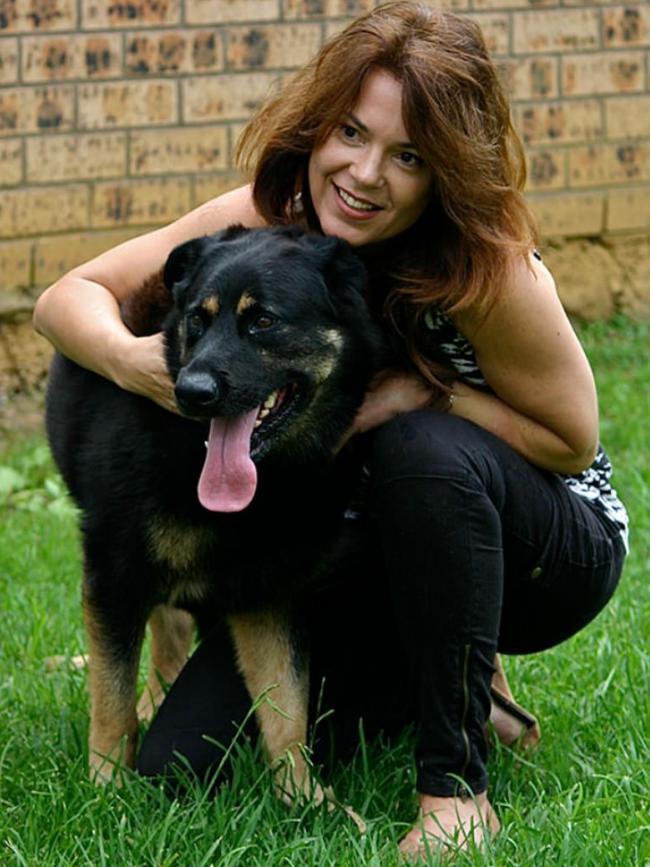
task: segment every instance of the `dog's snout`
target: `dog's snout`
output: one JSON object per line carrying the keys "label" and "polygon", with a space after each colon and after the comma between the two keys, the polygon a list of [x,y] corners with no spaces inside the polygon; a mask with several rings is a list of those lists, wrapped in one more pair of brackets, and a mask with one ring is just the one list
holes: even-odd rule
{"label": "dog's snout", "polygon": [[175,393],[177,400],[182,404],[189,407],[203,408],[208,407],[219,399],[219,388],[216,378],[208,373],[181,371],[176,382]]}

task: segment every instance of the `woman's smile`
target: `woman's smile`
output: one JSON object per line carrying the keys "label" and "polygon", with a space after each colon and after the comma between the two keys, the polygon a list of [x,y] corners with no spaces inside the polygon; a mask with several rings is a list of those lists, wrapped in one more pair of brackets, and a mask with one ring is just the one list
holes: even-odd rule
{"label": "woman's smile", "polygon": [[340,206],[345,214],[349,215],[353,219],[367,219],[371,218],[379,211],[383,210],[382,207],[363,198],[356,196],[349,191],[331,182],[337,194]]}

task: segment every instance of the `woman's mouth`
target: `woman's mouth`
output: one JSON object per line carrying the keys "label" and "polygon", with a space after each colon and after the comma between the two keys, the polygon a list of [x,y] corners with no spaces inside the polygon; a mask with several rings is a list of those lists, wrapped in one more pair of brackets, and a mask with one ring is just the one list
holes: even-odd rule
{"label": "woman's mouth", "polygon": [[368,219],[384,208],[367,200],[358,198],[346,190],[333,183],[339,205],[345,214],[352,216],[356,219]]}

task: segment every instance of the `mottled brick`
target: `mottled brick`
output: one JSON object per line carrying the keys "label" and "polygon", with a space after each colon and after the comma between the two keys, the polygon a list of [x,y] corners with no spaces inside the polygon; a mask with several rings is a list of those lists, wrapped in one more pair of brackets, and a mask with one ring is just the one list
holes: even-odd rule
{"label": "mottled brick", "polygon": [[237,146],[242,133],[246,127],[246,122],[242,122],[240,123],[232,123],[228,125],[230,139],[229,164],[231,167],[235,167],[236,163],[235,159]]}
{"label": "mottled brick", "polygon": [[20,20],[18,6],[18,0],[0,0],[0,33],[9,33],[17,31],[20,27]]}
{"label": "mottled brick", "polygon": [[508,93],[513,100],[527,100],[545,98],[553,98],[558,96],[558,71],[557,60],[552,57],[539,57],[514,60],[510,59],[496,62],[497,70]]}
{"label": "mottled brick", "polygon": [[564,56],[561,61],[561,85],[563,95],[582,96],[622,92],[641,91],[644,86],[644,55],[640,52],[620,52],[616,51]]}
{"label": "mottled brick", "polygon": [[0,139],[0,188],[7,186],[19,184],[22,180],[22,139],[18,138],[9,138],[5,139]]}
{"label": "mottled brick", "polygon": [[506,14],[501,13],[497,14],[475,14],[466,16],[476,22],[480,27],[482,32],[489,52],[493,55],[503,55],[507,54],[509,50],[510,30],[510,17]]}
{"label": "mottled brick", "polygon": [[19,240],[0,243],[0,273],[2,277],[2,292],[31,287],[31,281],[32,241]]}
{"label": "mottled brick", "polygon": [[650,142],[630,142],[615,144],[596,144],[586,147],[571,148],[569,152],[569,181],[571,187],[591,187],[609,184],[637,183],[650,180]]}
{"label": "mottled brick", "polygon": [[231,28],[227,30],[226,36],[228,68],[241,69],[289,67],[300,67],[307,63],[319,50],[322,37],[320,24],[296,24],[294,25],[277,25]]}
{"label": "mottled brick", "polygon": [[559,5],[558,0],[474,0],[473,4],[473,8],[478,9],[521,9],[557,7]]}
{"label": "mottled brick", "polygon": [[565,154],[561,151],[541,150],[539,151],[530,151],[527,155],[527,190],[534,191],[552,189],[563,189],[566,185],[566,168]]}
{"label": "mottled brick", "polygon": [[605,100],[606,131],[609,138],[632,138],[642,136],[650,136],[650,95],[639,95],[628,97],[613,97]]}
{"label": "mottled brick", "polygon": [[95,35],[72,36],[27,37],[23,39],[22,64],[22,76],[24,81],[32,82],[69,79],[74,78],[108,78],[115,77],[121,73],[122,53],[120,36],[116,34],[93,34]]}
{"label": "mottled brick", "polygon": [[34,282],[36,286],[43,287],[49,285],[73,268],[139,234],[139,230],[130,229],[89,233],[83,232],[39,239],[34,246]]}
{"label": "mottled brick", "polygon": [[608,4],[611,0],[562,0],[563,5],[568,7],[583,6],[588,6],[586,5],[595,6],[600,6]]}
{"label": "mottled brick", "polygon": [[600,47],[600,26],[598,9],[563,9],[561,10],[546,10],[539,12],[518,12],[514,14],[513,27],[513,41],[515,54],[521,54],[557,51],[593,49]]}
{"label": "mottled brick", "polygon": [[185,19],[188,24],[206,24],[210,25],[229,22],[265,21],[278,19],[279,11],[279,0],[219,0],[218,13],[215,7],[215,0],[185,0]]}
{"label": "mottled brick", "polygon": [[192,207],[195,207],[205,202],[215,198],[233,189],[240,187],[245,183],[245,179],[242,174],[236,171],[227,171],[227,172],[211,174],[194,178],[192,196]]}
{"label": "mottled brick", "polygon": [[91,212],[91,226],[98,228],[107,228],[120,226],[153,225],[165,224],[181,216],[190,209],[190,181],[185,178],[170,178],[166,179],[108,182],[100,182],[94,185]]}
{"label": "mottled brick", "polygon": [[18,61],[18,38],[2,38],[0,41],[0,84],[9,84],[15,82],[18,77],[19,66]]}
{"label": "mottled brick", "polygon": [[5,191],[0,198],[0,237],[10,238],[52,233],[81,228],[88,224],[88,187],[81,185],[61,185]]}
{"label": "mottled brick", "polygon": [[437,8],[446,9],[459,12],[470,8],[471,4],[470,0],[440,0],[434,4]]}
{"label": "mottled brick", "polygon": [[139,131],[131,133],[130,159],[130,173],[135,176],[155,174],[206,172],[228,168],[228,132],[225,126],[210,127],[202,126],[194,128],[148,131]]}
{"label": "mottled brick", "polygon": [[0,136],[21,133],[40,133],[64,131],[71,129],[74,124],[74,87],[69,85],[54,85],[45,87],[25,88],[8,88],[0,90]]}
{"label": "mottled brick", "polygon": [[204,77],[193,77],[182,82],[183,119],[185,123],[219,120],[233,120],[247,118],[265,100],[278,78],[273,73],[254,73],[227,74],[212,78]]}
{"label": "mottled brick", "polygon": [[165,24],[177,24],[180,20],[180,0],[82,0],[82,11],[81,20],[83,29],[100,29],[112,27],[123,28],[144,27]]}
{"label": "mottled brick", "polygon": [[650,8],[645,4],[633,4],[603,9],[603,44],[607,47],[621,47],[650,45]]}
{"label": "mottled brick", "polygon": [[600,138],[603,134],[603,126],[601,106],[599,100],[571,100],[517,105],[512,109],[515,125],[525,144],[542,144],[575,142]]}
{"label": "mottled brick", "polygon": [[176,122],[178,113],[176,86],[174,82],[155,80],[131,81],[80,86],[78,97],[79,127],[83,129],[96,129],[125,126],[161,125]]}
{"label": "mottled brick", "polygon": [[126,174],[126,133],[99,133],[30,138],[26,142],[27,181],[32,182],[39,182],[117,177]]}
{"label": "mottled brick", "polygon": [[321,18],[347,16],[353,18],[371,10],[375,5],[373,0],[282,0],[283,16],[288,19],[297,18]]}
{"label": "mottled brick", "polygon": [[638,188],[626,190],[611,190],[608,194],[607,224],[606,229],[613,232],[624,231],[645,231],[650,230],[650,184]]}
{"label": "mottled brick", "polygon": [[76,14],[76,0],[0,0],[0,33],[29,32],[44,32],[75,29],[77,21]]}
{"label": "mottled brick", "polygon": [[126,40],[125,59],[127,72],[134,75],[165,74],[172,74],[192,72],[219,71],[224,66],[221,37],[218,30],[206,30],[144,31],[128,35]]}
{"label": "mottled brick", "polygon": [[604,228],[605,193],[575,193],[530,193],[527,198],[538,220],[542,237],[547,238],[562,236],[598,236]]}

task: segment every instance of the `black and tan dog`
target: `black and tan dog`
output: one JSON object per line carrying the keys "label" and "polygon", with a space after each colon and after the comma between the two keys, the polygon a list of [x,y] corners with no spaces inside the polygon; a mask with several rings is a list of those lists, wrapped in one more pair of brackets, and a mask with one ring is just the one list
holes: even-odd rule
{"label": "black and tan dog", "polygon": [[134,761],[137,731],[136,678],[142,641],[148,619],[153,631],[152,665],[172,680],[187,650],[188,631],[174,632],[173,608],[191,612],[201,632],[225,616],[229,622],[241,671],[253,699],[274,683],[273,702],[286,713],[280,714],[263,701],[256,713],[270,761],[295,768],[284,788],[307,790],[310,784],[301,748],[306,738],[307,651],[293,611],[303,582],[315,574],[349,495],[350,472],[332,453],[353,418],[381,354],[381,339],[364,303],[365,268],[344,242],[285,228],[250,230],[234,227],[218,234],[188,242],[173,251],[164,269],[163,302],[157,306],[151,296],[155,280],[125,306],[125,320],[138,335],[164,328],[167,362],[181,416],[176,416],[57,355],[52,366],[47,403],[47,428],[54,457],[81,511],[85,567],[83,602],[89,642],[91,707],[90,748],[91,774],[100,780],[111,778],[118,758],[128,766]]}

